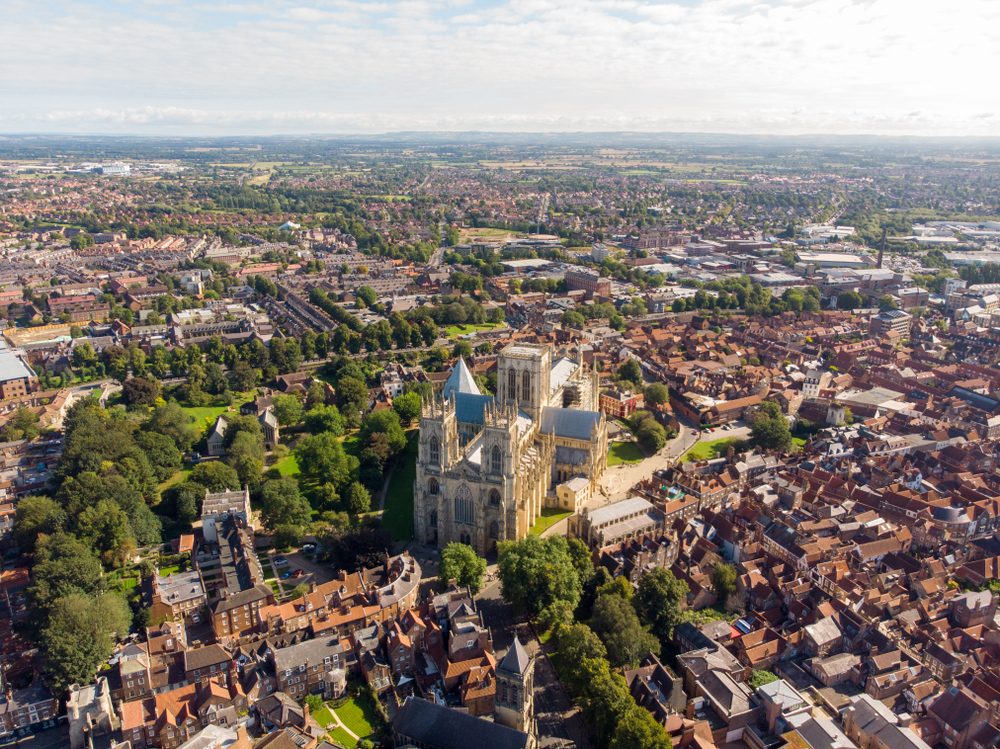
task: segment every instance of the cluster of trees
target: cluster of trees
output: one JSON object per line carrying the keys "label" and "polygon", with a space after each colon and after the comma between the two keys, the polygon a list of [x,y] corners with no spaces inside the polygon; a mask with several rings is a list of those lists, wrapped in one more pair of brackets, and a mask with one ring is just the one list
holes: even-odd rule
{"label": "cluster of trees", "polygon": [[794,443],[787,419],[782,413],[779,405],[773,401],[764,401],[751,418],[751,440],[754,445],[764,450],[773,450],[790,451]]}
{"label": "cluster of trees", "polygon": [[639,410],[632,414],[628,421],[638,443],[648,452],[652,454],[661,451],[668,441],[677,435],[674,429],[667,429],[662,426],[649,411]]}
{"label": "cluster of trees", "polygon": [[564,313],[560,320],[562,324],[572,327],[582,328],[587,320],[600,319],[609,319],[609,326],[617,330],[624,330],[625,320],[611,303],[603,303],[593,305],[585,305]]}

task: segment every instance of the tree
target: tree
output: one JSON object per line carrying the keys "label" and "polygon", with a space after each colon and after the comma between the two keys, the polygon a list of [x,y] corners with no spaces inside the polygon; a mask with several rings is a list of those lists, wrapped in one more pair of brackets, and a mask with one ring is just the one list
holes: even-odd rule
{"label": "tree", "polygon": [[307,393],[306,402],[305,406],[306,410],[310,410],[318,406],[325,405],[326,399],[326,395],[322,383],[318,380],[314,380],[309,386]]}
{"label": "tree", "polygon": [[30,441],[35,439],[39,433],[38,423],[40,418],[36,413],[22,406],[17,409],[10,419],[4,426],[3,430],[5,438],[9,441],[26,440]]}
{"label": "tree", "polygon": [[301,546],[303,533],[301,525],[291,524],[283,524],[274,529],[274,543],[277,549],[285,551]]}
{"label": "tree", "polygon": [[262,437],[246,432],[239,432],[227,451],[226,463],[236,471],[240,486],[248,486],[252,491],[256,491],[263,466],[265,452]]}
{"label": "tree", "polygon": [[273,407],[275,416],[281,426],[292,426],[297,424],[302,421],[303,415],[303,410],[301,401],[295,396],[291,395],[278,395],[273,398]]}
{"label": "tree", "polygon": [[342,414],[346,416],[352,411],[356,413],[364,411],[367,407],[369,395],[369,391],[364,382],[350,376],[345,376],[339,380],[336,387],[338,404]]}
{"label": "tree", "polygon": [[619,378],[635,383],[642,383],[643,379],[641,365],[635,359],[629,358],[626,362],[619,367],[617,374]]}
{"label": "tree", "polygon": [[758,411],[758,418],[751,427],[751,437],[753,444],[765,450],[775,450],[788,451],[794,443],[787,421],[780,411],[777,416],[761,416]]}
{"label": "tree", "polygon": [[718,601],[725,602],[735,593],[737,574],[734,567],[720,562],[715,565],[712,574],[712,587]]}
{"label": "tree", "polygon": [[651,713],[646,709],[634,704],[626,709],[625,713],[618,722],[615,728],[614,735],[609,745],[609,749],[673,749],[670,737],[666,732],[663,726],[656,722]]}
{"label": "tree", "polygon": [[302,473],[308,478],[320,481],[333,483],[338,489],[348,482],[351,471],[341,443],[331,432],[303,437],[295,447],[294,453]]}
{"label": "tree", "polygon": [[355,293],[355,298],[360,302],[358,306],[361,307],[371,307],[377,302],[377,293],[369,286],[365,285],[360,287],[359,287]]}
{"label": "tree", "polygon": [[879,300],[879,304],[880,308],[885,309],[896,309],[898,306],[896,302],[892,296],[888,294],[882,296]]}
{"label": "tree", "polygon": [[837,299],[837,308],[840,310],[853,310],[861,307],[863,303],[861,295],[854,291],[849,290],[840,294]]}
{"label": "tree", "polygon": [[40,537],[37,542],[31,583],[27,591],[27,598],[32,615],[29,624],[34,631],[41,631],[47,626],[52,607],[59,598],[76,593],[91,597],[103,592],[103,571],[99,562],[88,547],[71,535],[59,531],[49,536]]}
{"label": "tree", "polygon": [[356,515],[369,512],[371,508],[371,495],[364,485],[356,481],[350,484],[347,489],[344,496],[347,508],[350,513]]}
{"label": "tree", "polygon": [[653,383],[645,387],[644,394],[644,400],[646,404],[651,406],[660,405],[667,403],[669,399],[669,392],[666,386],[660,383]]}
{"label": "tree", "polygon": [[452,352],[452,357],[466,359],[471,359],[473,352],[472,344],[467,341],[457,341],[453,347]]}
{"label": "tree", "polygon": [[398,414],[400,422],[404,424],[409,424],[419,417],[421,412],[421,401],[420,396],[412,392],[397,397],[393,399],[393,410]]}
{"label": "tree", "polygon": [[773,672],[765,670],[759,670],[753,669],[750,677],[747,681],[747,685],[754,691],[767,684],[777,681],[778,677]]}
{"label": "tree", "polygon": [[76,524],[77,535],[93,549],[106,566],[119,566],[127,557],[127,553],[135,548],[128,517],[114,501],[102,500],[95,505],[84,510],[80,515]]}
{"label": "tree", "polygon": [[261,495],[261,507],[260,514],[262,525],[269,530],[274,530],[283,525],[296,525],[300,527],[310,522],[311,518],[311,509],[306,499],[300,495],[297,482],[293,479],[287,478],[270,479],[263,484]]}
{"label": "tree", "polygon": [[167,436],[172,439],[179,450],[183,452],[188,451],[198,437],[198,430],[194,427],[192,418],[177,402],[170,402],[156,407],[147,420],[143,424],[142,430]]}
{"label": "tree", "polygon": [[636,438],[640,445],[648,452],[655,453],[662,449],[666,444],[666,433],[662,426],[652,418],[644,420],[636,431]]}
{"label": "tree", "polygon": [[172,516],[185,523],[191,523],[201,516],[201,508],[206,490],[201,484],[191,481],[185,481],[173,485],[163,492],[161,501],[165,504],[165,510],[174,512]]}
{"label": "tree", "polygon": [[314,715],[325,706],[321,697],[317,695],[310,694],[305,696],[304,703],[310,708],[310,712]]}
{"label": "tree", "polygon": [[91,366],[97,361],[97,356],[89,342],[85,342],[74,346],[72,352],[72,360],[73,366],[79,368]]}
{"label": "tree", "polygon": [[181,467],[183,455],[171,438],[167,435],[149,431],[137,431],[135,438],[136,442],[151,465],[158,481],[165,481],[172,477]]}
{"label": "tree", "polygon": [[406,436],[402,429],[399,416],[395,411],[384,410],[370,413],[364,417],[359,434],[359,438],[363,445],[369,443],[372,435],[378,433],[385,433],[390,451],[393,455],[406,447]]}
{"label": "tree", "polygon": [[501,595],[507,602],[535,617],[557,601],[568,601],[573,607],[578,603],[581,593],[581,584],[570,554],[567,540],[561,536],[550,536],[543,539],[536,535],[529,535],[519,541],[501,541],[498,545],[498,574],[502,583]]}
{"label": "tree", "polygon": [[236,362],[229,372],[230,384],[233,389],[239,392],[245,392],[250,391],[257,387],[259,379],[256,369],[255,371],[248,362],[240,360]]}
{"label": "tree", "polygon": [[482,588],[483,579],[487,566],[486,560],[478,556],[472,548],[465,544],[451,542],[442,551],[438,572],[438,576],[442,587],[442,591],[446,589],[450,580],[455,580],[460,587],[468,587],[473,596],[478,594]]}
{"label": "tree", "polygon": [[42,534],[49,535],[64,529],[68,520],[66,512],[61,505],[49,497],[32,495],[20,499],[16,506],[14,521],[14,535],[21,553],[30,553],[34,551],[37,538]]}
{"label": "tree", "polygon": [[612,593],[599,596],[594,606],[591,627],[600,638],[607,649],[608,660],[613,667],[634,668],[647,653],[660,654],[660,644],[656,637],[643,627],[630,601],[618,595]]}
{"label": "tree", "polygon": [[132,617],[126,601],[117,595],[106,592],[95,599],[79,593],[73,593],[57,600],[40,638],[40,646],[50,685],[56,694],[64,693],[71,684],[88,684],[93,680],[94,674],[112,654],[115,642],[127,635]]}
{"label": "tree", "polygon": [[607,651],[600,639],[588,625],[577,623],[557,630],[558,651],[551,657],[556,664],[562,681],[571,694],[579,695],[585,692],[590,685],[586,680],[589,674],[585,666],[586,661],[591,660],[604,661],[607,657]]}
{"label": "tree", "polygon": [[161,396],[162,388],[160,382],[140,377],[133,377],[122,383],[122,401],[127,405],[142,405],[152,407]]}
{"label": "tree", "polygon": [[573,565],[577,572],[580,581],[584,584],[591,579],[594,573],[594,566],[590,550],[584,542],[579,539],[571,538],[568,541],[568,552]]}
{"label": "tree", "polygon": [[560,319],[561,324],[569,327],[582,328],[586,323],[584,316],[578,312],[570,310],[563,313]]}
{"label": "tree", "polygon": [[223,443],[227,451],[234,443],[238,435],[242,433],[247,433],[256,439],[263,440],[263,430],[256,416],[248,414],[228,414],[225,416],[227,424],[223,438]]}
{"label": "tree", "polygon": [[236,490],[241,488],[238,474],[233,468],[220,461],[199,463],[192,471],[189,480],[202,486],[211,493],[216,493],[228,490]]}
{"label": "tree", "polygon": [[669,570],[664,568],[658,568],[640,578],[636,594],[633,599],[634,606],[643,623],[650,627],[651,631],[663,644],[671,639],[673,627],[679,622],[682,604],[685,600],[689,590],[688,584],[682,580],[677,580]]}
{"label": "tree", "polygon": [[305,414],[305,426],[307,431],[313,434],[330,433],[337,438],[344,433],[344,420],[341,414],[335,406],[317,405]]}

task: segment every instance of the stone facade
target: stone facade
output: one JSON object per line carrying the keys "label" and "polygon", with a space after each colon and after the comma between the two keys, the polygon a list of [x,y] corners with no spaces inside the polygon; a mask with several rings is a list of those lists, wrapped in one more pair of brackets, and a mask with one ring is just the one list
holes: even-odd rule
{"label": "stone facade", "polygon": [[[442,546],[450,542],[465,542],[482,555],[493,551],[498,541],[524,538],[545,507],[559,507],[558,486],[572,482],[572,497],[589,498],[606,466],[608,445],[605,415],[598,410],[598,377],[578,358],[562,357],[553,362],[550,346],[510,344],[498,356],[498,397],[481,395],[461,360],[440,394],[423,405],[416,481],[414,518],[415,536],[420,543]],[[590,484],[590,491],[581,491],[580,476]]]}

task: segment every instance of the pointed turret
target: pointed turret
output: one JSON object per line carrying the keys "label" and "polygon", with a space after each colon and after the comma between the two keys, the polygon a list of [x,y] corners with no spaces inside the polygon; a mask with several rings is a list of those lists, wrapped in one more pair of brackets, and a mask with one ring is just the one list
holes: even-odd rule
{"label": "pointed turret", "polygon": [[444,387],[443,394],[446,398],[456,393],[467,393],[481,396],[481,392],[476,384],[472,375],[463,358],[460,357]]}

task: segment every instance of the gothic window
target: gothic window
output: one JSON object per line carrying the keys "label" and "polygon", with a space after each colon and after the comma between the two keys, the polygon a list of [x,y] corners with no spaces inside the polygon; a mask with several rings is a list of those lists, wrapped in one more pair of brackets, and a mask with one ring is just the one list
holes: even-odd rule
{"label": "gothic window", "polygon": [[508,398],[516,400],[517,398],[516,371],[511,368],[508,372]]}
{"label": "gothic window", "polygon": [[436,510],[431,512],[430,517],[430,527],[437,527],[438,521],[437,512]]}
{"label": "gothic window", "polygon": [[491,472],[496,475],[502,474],[503,468],[503,461],[500,446],[494,445],[491,452]]}
{"label": "gothic window", "polygon": [[438,481],[434,478],[430,478],[428,482],[428,493],[431,495],[439,495],[439,485]]}
{"label": "gothic window", "polygon": [[529,371],[525,370],[522,374],[522,391],[521,400],[531,401],[531,376]]}
{"label": "gothic window", "polygon": [[459,489],[456,495],[455,502],[455,521],[464,524],[471,525],[475,523],[474,503],[472,495],[467,485],[463,484]]}
{"label": "gothic window", "polygon": [[491,539],[497,539],[499,534],[499,530],[498,523],[495,521],[491,523],[489,530],[489,535]]}
{"label": "gothic window", "polygon": [[430,463],[436,465],[440,465],[440,449],[438,440],[436,436],[432,436],[429,443]]}
{"label": "gothic window", "polygon": [[505,681],[502,686],[502,702],[506,702],[508,698],[508,685]]}
{"label": "gothic window", "polygon": [[511,685],[511,697],[510,701],[513,706],[516,707],[518,706],[518,689],[516,685]]}
{"label": "gothic window", "polygon": [[499,506],[501,499],[499,491],[495,489],[492,489],[489,494],[489,504],[495,506]]}

